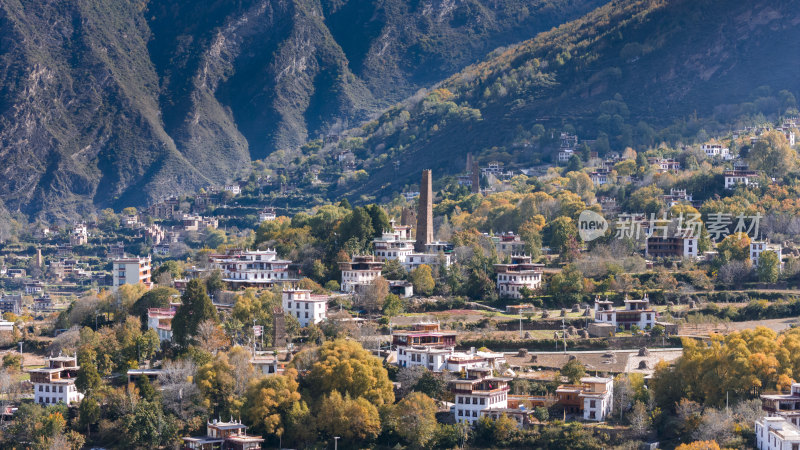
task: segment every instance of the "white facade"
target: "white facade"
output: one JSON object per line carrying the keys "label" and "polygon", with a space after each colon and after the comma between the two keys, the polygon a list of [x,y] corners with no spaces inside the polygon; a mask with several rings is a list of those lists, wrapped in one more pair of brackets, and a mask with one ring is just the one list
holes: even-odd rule
{"label": "white facade", "polygon": [[759,258],[764,251],[772,251],[777,255],[779,263],[779,267],[782,268],[782,246],[779,244],[772,244],[767,241],[752,241],[750,245],[750,260],[753,267],[757,267],[759,263]]}
{"label": "white facade", "polygon": [[310,290],[293,289],[291,290],[284,290],[282,294],[282,306],[285,312],[296,317],[302,327],[306,327],[310,324],[316,324],[325,320],[327,316],[327,310],[328,296],[312,295]]}
{"label": "white facade", "polygon": [[270,208],[265,209],[259,213],[259,222],[270,221],[272,221],[276,219],[276,213],[274,209]]}
{"label": "white facade", "polygon": [[652,328],[656,324],[657,312],[649,308],[649,300],[646,295],[642,300],[631,300],[626,297],[624,301],[625,305],[624,309],[618,310],[613,307],[613,303],[607,300],[601,301],[599,297],[595,299],[594,312],[594,322],[599,323],[610,324],[617,328],[631,329],[632,325],[636,325],[639,329],[644,330]]}
{"label": "white facade", "polygon": [[792,424],[782,417],[765,417],[755,422],[756,446],[757,450],[796,450],[800,449],[800,428]]}
{"label": "white facade", "polygon": [[544,265],[531,263],[531,258],[528,256],[513,256],[510,264],[495,264],[494,267],[497,274],[497,291],[500,296],[509,297],[519,299],[523,298],[521,291],[524,287],[532,291],[541,287],[543,266]]}
{"label": "white facade", "polygon": [[673,206],[684,203],[688,203],[691,204],[693,200],[692,194],[687,193],[686,189],[680,189],[670,188],[670,194],[666,195],[663,197],[667,206],[671,208]]}
{"label": "white facade", "polygon": [[759,176],[757,172],[748,170],[730,170],[724,172],[724,188],[730,190],[735,189],[737,185],[752,186],[758,186],[758,178]]}
{"label": "white facade", "polygon": [[290,276],[289,267],[291,261],[277,259],[276,250],[269,249],[262,251],[239,251],[226,255],[214,255],[210,257],[211,266],[222,271],[224,281],[236,286],[255,286],[259,287],[270,286],[277,282],[285,282],[295,280]]}
{"label": "white facade", "polygon": [[173,338],[173,333],[171,327],[171,322],[175,315],[176,310],[172,308],[148,308],[148,329],[155,329],[158,335],[160,342],[166,341],[171,342]]}
{"label": "white facade", "polygon": [[723,146],[719,144],[702,144],[701,148],[709,158],[721,158],[727,160],[731,159],[730,151],[728,147]]}
{"label": "white facade", "polygon": [[452,373],[459,373],[466,370],[482,368],[499,369],[506,360],[504,354],[500,353],[475,351],[467,352],[457,352],[451,347],[442,348],[423,346],[406,346],[397,348],[397,362],[400,367],[407,367],[422,366],[433,372],[441,372],[446,370]]}
{"label": "white facade", "polygon": [[371,255],[366,256],[354,256],[351,261],[339,263],[342,273],[341,290],[344,292],[355,292],[357,288],[371,284],[375,279],[381,275],[383,266],[383,262]]}
{"label": "white facade", "polygon": [[241,189],[239,185],[235,184],[231,184],[229,185],[225,185],[224,187],[224,191],[229,192],[235,195],[239,195],[241,193]]}
{"label": "white facade", "polygon": [[398,347],[397,354],[398,367],[407,367],[422,366],[433,372],[440,372],[447,368],[447,359],[453,352],[453,348],[436,348],[424,346],[406,346],[402,347]]}
{"label": "white facade", "polygon": [[524,253],[525,247],[525,242],[517,235],[512,232],[508,232],[496,237],[491,238],[495,244],[496,252],[508,255],[519,254]]}
{"label": "white facade", "polygon": [[611,414],[613,403],[613,380],[610,378],[594,377],[585,377],[580,380],[584,387],[579,396],[583,401],[583,419],[589,421],[603,421]]}
{"label": "white facade", "polygon": [[78,224],[72,231],[70,238],[70,245],[74,246],[78,246],[87,244],[88,240],[88,230],[85,224]]}
{"label": "white facade", "polygon": [[790,393],[788,394],[765,394],[761,395],[762,407],[763,411],[767,413],[768,416],[785,418],[790,423],[800,427],[800,383],[792,383]]}
{"label": "white facade", "polygon": [[422,265],[427,265],[431,267],[438,266],[442,260],[447,268],[451,263],[450,255],[446,254],[426,253],[411,253],[406,256],[406,260],[402,264],[405,269],[410,272]]}
{"label": "white facade", "polygon": [[85,397],[76,389],[75,380],[79,368],[76,357],[59,356],[47,359],[45,368],[29,370],[34,392],[34,402],[43,405],[62,403],[67,404],[78,403]]}
{"label": "white facade", "polygon": [[609,172],[604,170],[598,170],[590,173],[590,178],[595,186],[601,186],[609,183]]}
{"label": "white facade", "polygon": [[113,260],[112,278],[114,287],[118,287],[124,284],[134,284],[143,283],[148,286],[151,284],[151,259],[149,256],[144,258],[118,258]]}
{"label": "white facade", "polygon": [[574,150],[570,149],[563,149],[559,151],[558,156],[558,160],[561,164],[562,163],[568,162],[575,153]]}
{"label": "white facade", "polygon": [[458,373],[472,369],[481,368],[500,369],[503,364],[507,362],[503,353],[476,351],[473,349],[469,353],[465,352],[455,352],[450,355],[446,362],[446,369],[452,373]]}
{"label": "white facade", "polygon": [[391,223],[392,230],[383,232],[381,238],[373,240],[374,252],[375,256],[380,260],[397,260],[402,263],[406,262],[407,257],[414,252],[414,240],[410,238],[410,226],[395,226],[393,219]]}
{"label": "white facade", "polygon": [[450,382],[451,388],[454,395],[455,413],[455,421],[460,422],[465,422],[472,425],[480,418],[482,411],[489,409],[505,409],[508,405],[509,382],[510,378],[491,377],[492,369],[473,369],[467,371],[467,379],[457,379]]}

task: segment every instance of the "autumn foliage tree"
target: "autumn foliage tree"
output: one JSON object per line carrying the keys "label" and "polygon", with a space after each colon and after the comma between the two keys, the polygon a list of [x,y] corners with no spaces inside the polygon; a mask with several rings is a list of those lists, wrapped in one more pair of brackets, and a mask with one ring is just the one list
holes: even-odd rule
{"label": "autumn foliage tree", "polygon": [[337,391],[355,399],[362,397],[377,406],[394,403],[393,387],[386,370],[379,359],[373,356],[356,341],[340,339],[326,342],[318,349],[318,359],[312,366],[306,378],[313,398],[320,398],[325,394]]}
{"label": "autumn foliage tree", "polygon": [[364,397],[352,398],[348,393],[343,396],[335,390],[324,397],[321,402],[317,416],[317,424],[320,430],[330,437],[339,436],[346,441],[369,441],[374,439],[379,435],[381,428],[380,416],[377,407]]}
{"label": "autumn foliage tree", "polygon": [[765,390],[786,389],[791,383],[792,375],[800,372],[800,329],[790,329],[779,335],[774,331],[765,327],[734,332],[724,337],[715,334],[708,345],[687,339],[684,343],[683,356],[676,361],[673,367],[658,365],[653,376],[652,389],[657,404],[664,409],[674,409],[681,398],[685,397],[703,404],[714,406],[724,405],[727,399],[733,402],[737,399],[750,397]]}
{"label": "autumn foliage tree", "polygon": [[308,407],[298,391],[297,373],[296,369],[287,369],[285,374],[259,378],[251,382],[247,389],[246,398],[243,408],[244,414],[255,428],[267,434],[279,436],[295,436],[303,432],[299,428],[309,413]]}

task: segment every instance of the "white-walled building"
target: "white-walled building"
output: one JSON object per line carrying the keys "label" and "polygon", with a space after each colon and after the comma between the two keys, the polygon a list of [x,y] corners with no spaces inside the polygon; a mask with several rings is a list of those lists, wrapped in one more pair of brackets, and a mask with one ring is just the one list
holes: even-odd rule
{"label": "white-walled building", "polygon": [[720,144],[707,143],[702,145],[701,148],[709,158],[721,158],[727,160],[731,159],[730,151],[729,148],[724,146]]}
{"label": "white-walled building", "polygon": [[148,329],[155,329],[158,335],[160,342],[166,341],[171,342],[173,338],[173,334],[171,324],[176,312],[176,308],[149,308],[147,320]]}
{"label": "white-walled building", "polygon": [[610,175],[610,171],[602,169],[592,172],[588,175],[595,186],[601,186],[609,183]]}
{"label": "white-walled building", "polygon": [[730,190],[735,189],[738,185],[751,186],[758,186],[759,172],[745,169],[736,169],[732,170],[727,170],[723,172],[724,180],[724,188]]}
{"label": "white-walled building", "polygon": [[340,262],[339,266],[342,273],[341,290],[344,292],[354,292],[362,286],[366,286],[372,283],[381,273],[384,263],[372,255],[354,255],[350,261]]}
{"label": "white-walled building", "polygon": [[509,255],[519,254],[524,253],[525,247],[525,243],[520,236],[512,232],[508,232],[491,238],[495,245],[495,248],[498,253]]}
{"label": "white-walled building", "polygon": [[668,207],[673,207],[673,206],[686,203],[686,204],[690,204],[693,202],[693,198],[692,194],[687,193],[687,189],[679,189],[671,188],[670,193],[663,196],[663,198]]}
{"label": "white-walled building", "polygon": [[558,162],[560,163],[564,163],[568,162],[575,153],[573,149],[568,148],[564,148],[559,151],[558,156]]}
{"label": "white-walled building", "polygon": [[422,265],[427,265],[433,268],[442,264],[446,267],[449,267],[451,263],[451,258],[449,254],[439,253],[411,253],[406,256],[406,260],[402,264],[405,269],[410,272]]}
{"label": "white-walled building", "polygon": [[84,245],[88,243],[88,230],[85,224],[77,224],[70,235],[70,245],[77,246]]}
{"label": "white-walled building", "polygon": [[325,320],[327,316],[328,296],[322,295],[313,295],[310,290],[298,289],[287,289],[282,292],[282,306],[285,312],[296,317],[302,327],[306,327],[310,324],[316,324]]}
{"label": "white-walled building", "polygon": [[182,218],[182,225],[185,231],[201,231],[207,228],[218,228],[218,219],[211,217],[206,217],[199,215],[192,215],[184,214]]}
{"label": "white-walled building", "polygon": [[543,264],[532,264],[530,256],[522,255],[515,255],[511,257],[511,264],[495,264],[494,267],[497,274],[497,288],[499,295],[518,299],[522,298],[521,289],[526,288],[532,290],[538,289],[541,285],[543,268]]}
{"label": "white-walled building", "polygon": [[235,288],[244,287],[269,287],[277,283],[296,281],[289,272],[291,261],[278,259],[276,251],[271,249],[256,251],[245,251],[237,250],[225,255],[210,255],[209,260],[213,268],[221,269],[224,281],[230,284]]}
{"label": "white-walled building", "polygon": [[404,264],[408,255],[414,253],[414,246],[415,240],[411,239],[410,230],[411,226],[396,226],[393,219],[391,222],[391,230],[384,230],[381,237],[373,241],[374,251],[375,256],[381,261],[390,260],[397,260]]}
{"label": "white-walled building", "polygon": [[698,237],[690,236],[678,236],[666,237],[653,235],[646,238],[645,255],[649,258],[697,258],[699,254],[699,241]]}
{"label": "white-walled building", "polygon": [[756,448],[759,450],[796,450],[800,449],[800,428],[781,417],[764,417],[755,422]]}
{"label": "white-walled building", "polygon": [[454,394],[455,412],[455,421],[460,422],[465,422],[472,425],[480,418],[482,411],[489,409],[507,409],[510,378],[492,376],[492,368],[475,368],[466,371],[466,377],[449,381],[451,390]]}
{"label": "white-walled building", "polygon": [[620,310],[614,308],[613,303],[607,299],[602,302],[598,296],[595,300],[594,311],[594,323],[610,324],[617,328],[621,327],[626,330],[630,330],[633,325],[644,331],[651,328],[656,324],[657,312],[649,308],[649,299],[646,294],[643,299],[639,300],[628,299],[626,295],[624,302],[625,308]]}
{"label": "white-walled building", "polygon": [[409,367],[420,365],[425,367],[432,371],[440,371],[446,368],[446,360],[454,351],[457,333],[441,331],[436,323],[416,324],[413,329],[408,331],[397,331],[392,334],[392,345],[397,353],[397,365],[401,367]]}
{"label": "white-walled building", "polygon": [[603,421],[611,414],[613,403],[613,379],[609,378],[595,377],[585,377],[580,380],[584,387],[583,391],[578,395],[583,401],[583,419],[589,421]]}
{"label": "white-walled building", "polygon": [[761,395],[762,407],[763,411],[769,416],[780,417],[785,419],[796,426],[800,426],[800,383],[792,383],[789,394],[765,394]]}
{"label": "white-walled building", "polygon": [[223,188],[225,192],[229,192],[234,195],[238,195],[241,193],[241,189],[239,185],[237,184],[228,184],[230,185],[225,185],[224,188]]}
{"label": "white-walled building", "polygon": [[113,267],[112,271],[113,287],[118,287],[124,284],[135,284],[142,283],[149,287],[151,284],[151,259],[149,255],[146,257],[137,257],[119,258],[113,259]]}
{"label": "white-walled building", "polygon": [[259,222],[272,221],[276,219],[276,212],[274,208],[266,208],[260,212],[259,215]]}
{"label": "white-walled building", "polygon": [[777,255],[779,263],[779,267],[782,268],[782,245],[769,243],[769,241],[751,241],[750,248],[750,260],[753,267],[757,267],[759,263],[759,258],[764,251],[772,251]]}
{"label": "white-walled building", "polygon": [[44,368],[29,370],[30,378],[34,391],[34,402],[43,405],[62,403],[67,404],[78,403],[85,397],[76,389],[75,380],[79,369],[76,356],[59,356],[46,359]]}
{"label": "white-walled building", "polygon": [[502,369],[502,365],[506,363],[506,359],[504,353],[493,352],[477,351],[473,348],[468,352],[454,352],[450,354],[446,361],[446,369],[452,373],[460,373],[469,369],[484,368],[488,368],[498,370]]}
{"label": "white-walled building", "polygon": [[560,385],[556,390],[556,395],[558,399],[558,404],[564,407],[565,412],[580,414],[583,419],[589,421],[603,421],[611,412],[613,405],[613,379],[609,378],[595,377],[582,377],[580,385]]}

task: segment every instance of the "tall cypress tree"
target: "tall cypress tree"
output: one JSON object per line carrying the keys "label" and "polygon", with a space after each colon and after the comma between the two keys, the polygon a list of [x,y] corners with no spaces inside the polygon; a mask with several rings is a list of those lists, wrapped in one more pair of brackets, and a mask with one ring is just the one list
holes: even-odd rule
{"label": "tall cypress tree", "polygon": [[193,279],[188,283],[185,291],[181,298],[182,303],[176,312],[172,322],[173,337],[175,342],[184,349],[191,343],[200,323],[210,319],[216,321],[217,317],[216,311],[206,291],[205,285],[198,279]]}

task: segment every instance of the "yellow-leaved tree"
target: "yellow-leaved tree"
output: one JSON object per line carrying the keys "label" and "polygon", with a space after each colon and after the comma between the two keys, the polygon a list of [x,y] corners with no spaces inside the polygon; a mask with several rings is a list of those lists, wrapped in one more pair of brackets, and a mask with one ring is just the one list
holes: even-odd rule
{"label": "yellow-leaved tree", "polygon": [[353,399],[363,397],[375,406],[382,406],[394,403],[394,396],[393,387],[386,370],[379,359],[373,356],[356,341],[339,339],[334,341],[325,342],[317,351],[317,361],[313,363],[307,377],[313,399],[320,399],[325,395],[337,391],[341,394],[349,395]]}

